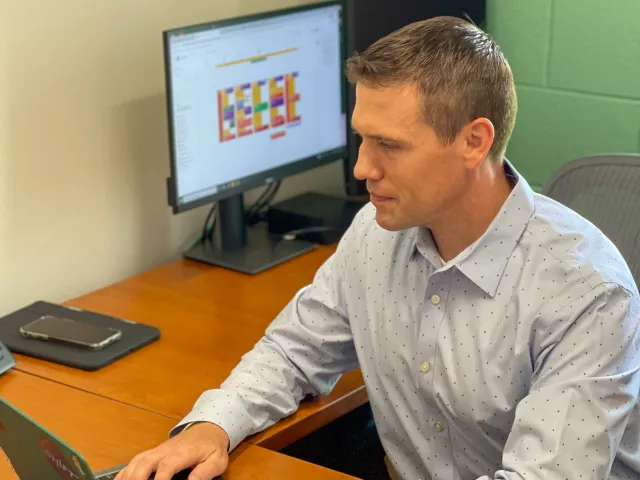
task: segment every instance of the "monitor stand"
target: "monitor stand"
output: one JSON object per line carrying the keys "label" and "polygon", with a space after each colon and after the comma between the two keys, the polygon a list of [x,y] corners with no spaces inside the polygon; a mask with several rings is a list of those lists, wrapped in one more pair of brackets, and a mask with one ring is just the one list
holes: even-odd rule
{"label": "monitor stand", "polygon": [[204,240],[184,253],[186,258],[248,274],[256,274],[310,251],[316,247],[315,243],[299,240],[284,240],[281,235],[270,234],[266,228],[248,228],[246,224],[243,197],[241,193],[219,202],[218,207],[220,230],[220,244],[210,240]]}

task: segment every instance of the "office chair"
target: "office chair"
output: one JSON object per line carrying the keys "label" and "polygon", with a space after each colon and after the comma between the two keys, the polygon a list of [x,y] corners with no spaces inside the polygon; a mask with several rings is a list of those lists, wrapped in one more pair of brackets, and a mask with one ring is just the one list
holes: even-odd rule
{"label": "office chair", "polygon": [[640,154],[610,154],[608,155],[596,155],[573,160],[555,172],[543,187],[542,193],[572,209],[596,225],[617,247],[625,259],[637,284],[640,284]]}

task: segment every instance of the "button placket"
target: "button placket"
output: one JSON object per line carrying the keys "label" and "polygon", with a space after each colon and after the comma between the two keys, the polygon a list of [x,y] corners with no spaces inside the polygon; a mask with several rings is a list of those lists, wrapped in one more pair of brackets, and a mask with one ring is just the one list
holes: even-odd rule
{"label": "button placket", "polygon": [[437,273],[430,276],[423,306],[423,312],[421,316],[421,323],[419,333],[420,349],[416,360],[420,362],[417,366],[419,378],[419,382],[426,387],[425,381],[430,383],[433,377],[435,353],[436,353],[437,333],[441,324],[445,317],[445,305],[451,278],[451,270]]}

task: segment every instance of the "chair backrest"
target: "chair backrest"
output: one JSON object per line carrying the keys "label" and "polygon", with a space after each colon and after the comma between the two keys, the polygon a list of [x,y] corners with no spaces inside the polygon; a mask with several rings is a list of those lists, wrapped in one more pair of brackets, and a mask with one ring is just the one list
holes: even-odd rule
{"label": "chair backrest", "polygon": [[575,211],[596,225],[618,248],[628,264],[637,284],[640,284],[640,154],[614,154],[585,157],[572,161],[558,170],[543,187],[542,194],[554,199]]}

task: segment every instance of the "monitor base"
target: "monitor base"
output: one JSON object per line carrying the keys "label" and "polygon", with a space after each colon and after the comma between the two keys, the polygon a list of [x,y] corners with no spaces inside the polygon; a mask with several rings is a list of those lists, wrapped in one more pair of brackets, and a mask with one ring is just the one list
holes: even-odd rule
{"label": "monitor base", "polygon": [[198,244],[185,252],[184,256],[189,259],[225,268],[252,275],[256,274],[315,249],[316,245],[310,242],[299,240],[283,240],[281,235],[274,235],[261,228],[248,228],[246,245],[238,249],[230,250],[222,250],[220,246],[210,241]]}

